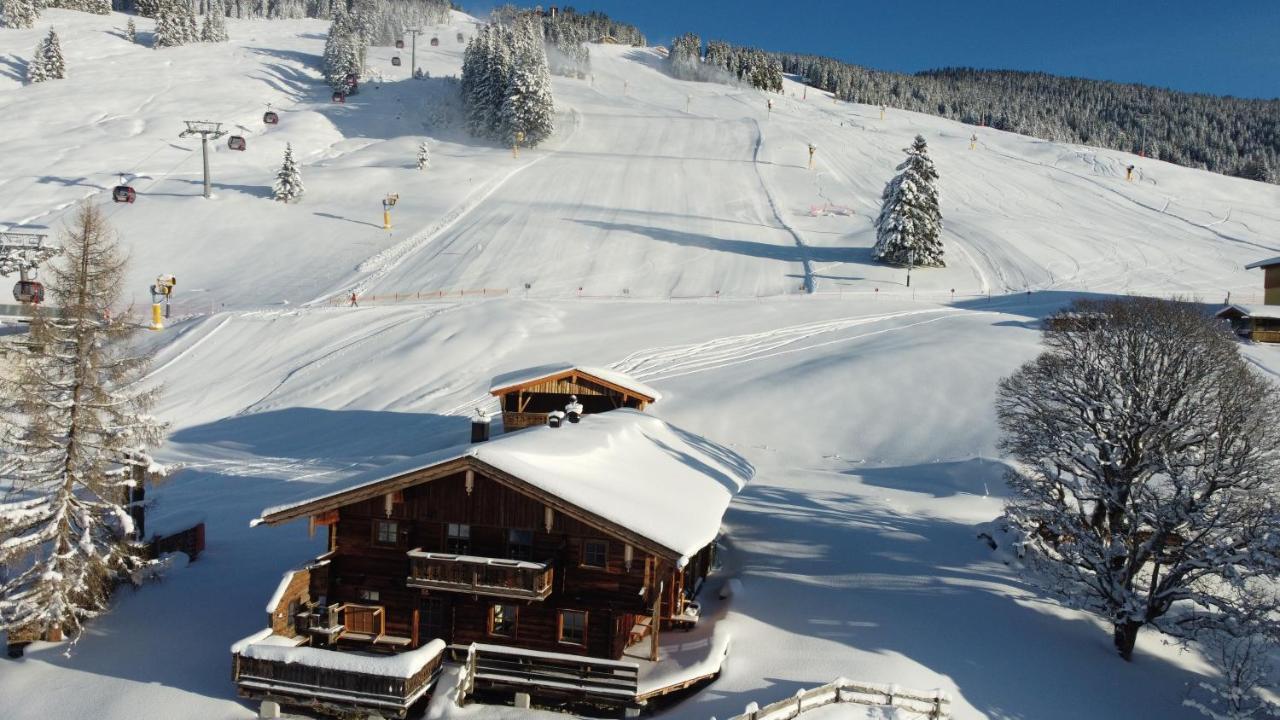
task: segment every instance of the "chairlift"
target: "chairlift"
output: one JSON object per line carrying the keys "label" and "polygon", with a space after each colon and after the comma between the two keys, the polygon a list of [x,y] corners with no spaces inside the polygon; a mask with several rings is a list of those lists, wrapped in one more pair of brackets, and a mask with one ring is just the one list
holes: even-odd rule
{"label": "chairlift", "polygon": [[15,284],[13,291],[13,296],[18,302],[28,304],[38,304],[43,302],[45,298],[45,291],[42,283],[36,281],[26,280],[21,280]]}
{"label": "chairlift", "polygon": [[263,120],[264,124],[271,125],[277,125],[279,121],[279,118],[277,113],[273,111],[268,111],[264,113]]}
{"label": "chairlift", "polygon": [[392,65],[397,67],[401,66],[401,59],[398,55],[394,57],[392,57],[391,62]]}
{"label": "chairlift", "polygon": [[345,94],[341,92],[334,92],[332,96],[332,102],[341,104],[345,103]]}
{"label": "chairlift", "polygon": [[229,138],[228,145],[229,149],[237,151],[244,151],[246,148],[246,144],[245,137],[234,135]]}
{"label": "chairlift", "polygon": [[395,48],[398,49],[403,49],[404,47],[404,43],[403,39],[397,39],[395,42]]}
{"label": "chairlift", "polygon": [[131,186],[125,185],[119,185],[113,188],[112,195],[113,201],[119,203],[123,202],[131,204],[135,202],[136,196],[135,190]]}
{"label": "chairlift", "polygon": [[430,42],[431,47],[435,47],[439,45],[439,41],[438,37],[433,36]]}

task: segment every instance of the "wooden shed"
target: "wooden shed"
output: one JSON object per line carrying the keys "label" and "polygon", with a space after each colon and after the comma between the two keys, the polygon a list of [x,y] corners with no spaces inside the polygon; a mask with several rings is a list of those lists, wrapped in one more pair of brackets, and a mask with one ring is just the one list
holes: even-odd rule
{"label": "wooden shed", "polygon": [[600,368],[578,366],[567,363],[556,363],[512,372],[497,376],[492,381],[490,391],[501,402],[504,430],[509,431],[547,424],[548,416],[552,411],[563,411],[574,396],[582,407],[581,414],[599,413],[622,408],[642,410],[662,397],[658,391],[621,372]]}
{"label": "wooden shed", "polygon": [[1215,313],[1217,317],[1228,321],[1237,335],[1250,339],[1256,342],[1280,343],[1280,305],[1238,305],[1232,304]]}

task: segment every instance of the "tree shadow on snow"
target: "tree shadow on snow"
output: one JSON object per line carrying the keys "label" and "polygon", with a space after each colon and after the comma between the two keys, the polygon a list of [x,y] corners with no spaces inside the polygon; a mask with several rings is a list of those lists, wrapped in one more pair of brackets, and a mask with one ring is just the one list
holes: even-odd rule
{"label": "tree shadow on snow", "polygon": [[977,458],[962,461],[930,463],[912,466],[877,468],[862,468],[847,470],[845,474],[860,477],[864,484],[898,490],[925,493],[937,498],[951,497],[961,495],[1008,497],[1004,474],[1007,468],[1002,461]]}
{"label": "tree shadow on snow", "polygon": [[[1111,647],[1109,628],[1091,617],[1067,613],[1022,582],[1015,571],[994,560],[973,526],[944,519],[904,515],[856,495],[824,490],[805,491],[756,483],[749,486],[732,504],[726,523],[743,589],[734,597],[733,612],[774,627],[786,635],[820,640],[824,657],[839,657],[839,644],[864,653],[857,667],[824,665],[818,677],[804,672],[815,664],[796,641],[779,643],[771,657],[729,659],[730,674],[736,661],[764,668],[797,667],[791,677],[765,677],[766,686],[742,691],[720,689],[717,682],[677,708],[669,718],[687,720],[736,714],[748,702],[770,703],[842,675],[857,680],[922,686],[926,691],[936,684],[905,680],[888,666],[878,670],[877,656],[897,661],[900,655],[955,684],[967,702],[990,717],[1044,720],[1090,717],[1181,717],[1182,688],[1201,677],[1141,648],[1132,663],[1122,661]],[[872,471],[876,484],[896,485],[932,466]],[[733,649],[742,654],[750,641],[740,641]],[[1144,641],[1157,640],[1154,631],[1144,631]],[[954,467],[956,474],[975,468]]]}
{"label": "tree shadow on snow", "polygon": [[25,60],[17,56],[11,55],[0,56],[0,75],[10,78],[20,83],[25,83],[27,78],[28,64]]}
{"label": "tree shadow on snow", "polygon": [[[777,245],[763,242],[725,238],[641,224],[574,219],[574,222],[612,232],[630,233],[673,244],[712,250],[783,262],[798,263],[806,261],[817,263],[860,263],[870,259],[870,249],[861,247],[810,247],[800,248],[793,243]],[[768,226],[782,234],[786,233],[785,228]]]}

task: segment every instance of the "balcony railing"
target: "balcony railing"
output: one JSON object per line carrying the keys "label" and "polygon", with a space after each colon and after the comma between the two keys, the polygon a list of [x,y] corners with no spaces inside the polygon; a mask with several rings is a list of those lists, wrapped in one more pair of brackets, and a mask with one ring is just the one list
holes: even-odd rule
{"label": "balcony railing", "polygon": [[504,431],[512,431],[529,427],[547,425],[548,413],[504,411],[502,414]]}
{"label": "balcony railing", "polygon": [[416,549],[408,552],[410,560],[410,574],[407,582],[408,586],[436,590],[522,599],[545,600],[552,592],[553,568],[545,563],[430,552]]}

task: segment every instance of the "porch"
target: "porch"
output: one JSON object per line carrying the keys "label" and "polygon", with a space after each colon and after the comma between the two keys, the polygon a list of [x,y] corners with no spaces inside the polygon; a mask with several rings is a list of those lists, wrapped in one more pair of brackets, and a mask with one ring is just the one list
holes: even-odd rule
{"label": "porch", "polygon": [[555,570],[547,563],[430,552],[418,549],[407,552],[410,562],[410,574],[407,580],[408,587],[526,600],[543,601],[551,594]]}
{"label": "porch", "polygon": [[418,649],[391,656],[325,650],[298,645],[299,639],[275,635],[268,628],[233,645],[233,677],[240,697],[311,709],[317,712],[345,717],[372,711],[387,716],[402,718],[432,690],[441,669],[445,644],[440,640],[433,640]]}

